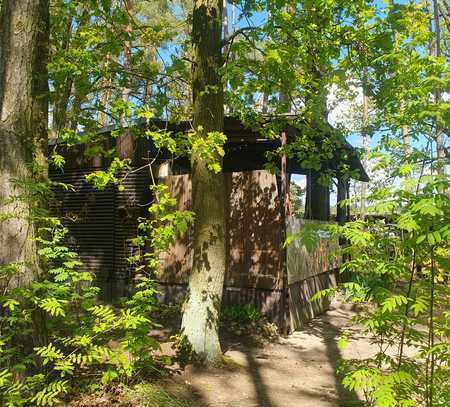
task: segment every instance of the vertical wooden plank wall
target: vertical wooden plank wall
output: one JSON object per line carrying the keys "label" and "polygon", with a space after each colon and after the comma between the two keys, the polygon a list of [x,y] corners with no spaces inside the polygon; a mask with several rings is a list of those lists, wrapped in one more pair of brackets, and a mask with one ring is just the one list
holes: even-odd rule
{"label": "vertical wooden plank wall", "polygon": [[[278,320],[282,283],[282,225],[276,181],[275,177],[266,170],[225,174],[225,200],[227,239],[227,271],[225,282],[223,302],[225,306],[233,304],[252,305],[256,307],[273,320]],[[174,291],[173,287],[183,287],[187,282],[192,263],[191,232],[179,238],[174,246],[161,257],[161,272],[159,278],[164,292],[162,296],[165,301],[170,300],[169,290],[179,299],[179,289]],[[172,175],[164,179],[172,196],[178,199],[178,210],[189,210],[191,206],[191,185],[189,175]]]}

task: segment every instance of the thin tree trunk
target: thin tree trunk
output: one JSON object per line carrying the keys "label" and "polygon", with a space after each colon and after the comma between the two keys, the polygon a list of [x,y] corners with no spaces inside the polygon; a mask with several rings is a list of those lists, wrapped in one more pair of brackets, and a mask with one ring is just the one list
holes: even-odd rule
{"label": "thin tree trunk", "polygon": [[[405,152],[408,157],[410,156],[411,152],[411,148],[408,125],[404,124],[401,127],[401,132],[402,140]],[[405,105],[403,99],[400,103],[400,108],[402,113],[403,113],[405,109]]]}
{"label": "thin tree trunk", "polygon": [[[366,66],[363,70],[363,96],[362,129],[361,134],[362,138],[362,142],[363,158],[362,163],[364,168],[367,168],[368,161],[367,157],[368,149],[368,135],[369,113],[368,111],[369,107],[369,102],[368,97],[366,92],[367,76],[368,74]],[[361,182],[361,189],[360,212],[360,217],[365,218],[366,206],[367,184],[365,182]]]}
{"label": "thin tree trunk", "polygon": [[99,110],[97,119],[99,127],[102,128],[106,126],[107,122],[107,111],[109,100],[111,95],[111,91],[110,87],[112,83],[111,79],[109,79],[105,82],[106,88],[102,91],[102,95],[100,101],[100,106],[101,110]]}
{"label": "thin tree trunk", "polygon": [[[121,125],[125,128],[123,133],[116,140],[119,158],[123,159],[131,156],[133,149],[133,138],[127,122],[127,118],[124,113],[121,118]],[[126,104],[128,103],[131,91],[129,84],[129,72],[131,68],[132,46],[131,40],[129,38],[124,45],[124,85],[122,89],[122,101]],[[132,0],[126,0],[125,4],[128,14],[131,14],[133,10],[133,4]],[[131,37],[132,31],[132,27],[129,22],[125,29],[125,30]]]}
{"label": "thin tree trunk", "polygon": [[[401,133],[404,151],[407,157],[409,157],[411,153],[410,143],[409,132],[408,126],[406,124],[402,124],[400,129]],[[401,93],[400,95],[401,98],[400,103],[400,113],[403,115],[405,111],[405,102]],[[397,31],[394,35],[395,40],[396,44],[398,40],[398,35]],[[394,5],[394,2],[391,3]],[[367,73],[367,69],[366,67],[366,71]]]}
{"label": "thin tree trunk", "polygon": [[72,90],[73,81],[72,78],[67,78],[64,84],[59,88],[59,92],[56,99],[53,107],[52,126],[52,131],[55,138],[59,137],[61,132],[67,125],[67,111]]}
{"label": "thin tree trunk", "polygon": [[231,7],[231,12],[232,28],[232,32],[233,34],[236,30],[237,17],[236,12],[235,0],[232,0]]}
{"label": "thin tree trunk", "polygon": [[100,109],[98,113],[97,120],[100,128],[106,127],[107,119],[107,113],[109,100],[111,96],[112,76],[109,72],[112,59],[111,55],[109,53],[106,57],[106,65],[108,74],[108,78],[104,82],[105,87],[101,94],[100,103]]}
{"label": "thin tree trunk", "polygon": [[48,0],[3,0],[0,15],[0,265],[16,263],[20,272],[14,280],[10,281],[10,285],[22,285],[31,282],[39,271],[39,263],[34,239],[35,227],[31,218],[33,208],[37,203],[27,195],[26,183],[45,180],[47,176],[46,156],[48,115],[48,91],[47,72],[49,21],[49,7]]}
{"label": "thin tree trunk", "polygon": [[[218,334],[219,315],[222,297],[225,269],[224,175],[214,173],[208,169],[207,163],[194,153],[191,159],[192,173],[193,208],[196,217],[194,229],[194,253],[193,266],[189,281],[188,297],[185,304],[182,325],[183,332],[195,352],[205,358],[206,362],[212,363],[221,359],[221,352]],[[193,125],[198,137],[206,137],[208,132],[223,130],[224,111],[223,94],[223,86],[219,73],[219,68],[222,62],[221,45],[222,19],[222,0],[195,0],[193,12],[192,46],[193,56],[192,72],[193,88]]]}
{"label": "thin tree trunk", "polygon": [[[132,45],[130,41],[126,41],[124,45],[124,62],[125,78],[127,78],[129,69],[131,68],[131,47]],[[129,101],[130,89],[126,79],[124,86],[122,90],[122,100],[126,103]],[[126,0],[126,6],[128,13],[132,13],[133,5],[132,0]],[[125,30],[127,33],[131,35],[132,29],[132,25],[128,24]]]}
{"label": "thin tree trunk", "polygon": [[[436,133],[435,133],[438,164],[437,169],[439,174],[444,175],[446,172],[445,159],[446,155],[444,141],[444,132],[438,120],[436,122]],[[440,21],[438,0],[433,0],[433,16],[434,20],[435,42],[435,55],[437,58],[441,57],[441,36]],[[442,91],[438,85],[435,90],[435,103],[438,104],[442,101]]]}
{"label": "thin tree trunk", "polygon": [[[144,86],[143,97],[142,101],[144,105],[149,103],[152,96],[152,83],[150,80],[146,80]],[[156,64],[156,59],[155,54],[150,47],[151,46],[146,46],[144,51],[146,60],[151,61],[151,62]]]}
{"label": "thin tree trunk", "polygon": [[[73,77],[65,77],[63,83],[54,80],[55,95],[52,116],[52,132],[54,137],[58,137],[63,129],[69,126],[75,130],[78,124],[78,119],[81,109],[81,92],[77,92],[78,88]],[[64,40],[61,46],[62,49],[69,50],[71,45],[72,41],[77,39],[81,30],[87,23],[89,19],[89,12],[87,8],[83,8],[80,17],[74,21],[74,15],[71,15],[68,21]],[[68,115],[69,102],[72,95],[74,96],[71,113]],[[78,27],[73,32],[73,26]],[[77,93],[76,96],[72,94]],[[70,121],[68,117],[70,115]]]}
{"label": "thin tree trunk", "polygon": [[[53,137],[58,138],[63,128],[65,128],[67,124],[67,110],[71,93],[73,81],[71,77],[66,77],[63,82],[54,80],[54,100],[52,114],[52,129]],[[69,11],[68,21],[67,22],[65,35],[62,42],[61,47],[64,51],[68,51],[71,41],[73,17]]]}
{"label": "thin tree trunk", "polygon": [[82,84],[83,80],[78,78],[74,80],[72,87],[73,100],[72,104],[72,108],[70,112],[70,128],[74,131],[78,131],[79,123],[80,116],[82,111],[82,104],[86,97],[85,88]]}
{"label": "thin tree trunk", "polygon": [[268,96],[267,92],[264,92],[262,96],[262,112],[263,114],[267,114],[268,112]]}
{"label": "thin tree trunk", "polygon": [[[222,13],[223,33],[223,37],[224,39],[228,37],[229,33],[229,29],[228,10],[228,0],[223,0]],[[230,111],[230,110],[228,105],[224,105],[224,113],[229,115]],[[228,46],[224,46],[223,50],[223,54],[226,55],[228,54]],[[225,91],[227,88],[228,84],[227,81],[224,85]]]}
{"label": "thin tree trunk", "polygon": [[223,0],[223,9],[222,13],[223,19],[223,30],[224,36],[222,37],[226,38],[228,36],[229,32],[228,10],[227,6],[228,0]]}

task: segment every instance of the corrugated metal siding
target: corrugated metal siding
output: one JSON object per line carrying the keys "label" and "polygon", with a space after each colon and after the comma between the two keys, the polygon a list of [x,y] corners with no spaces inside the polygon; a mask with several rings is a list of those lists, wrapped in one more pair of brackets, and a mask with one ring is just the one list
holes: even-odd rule
{"label": "corrugated metal siding", "polygon": [[115,190],[115,210],[114,235],[115,263],[114,276],[112,280],[112,297],[126,296],[131,292],[131,286],[132,274],[134,266],[128,262],[128,258],[136,253],[136,248],[132,246],[130,239],[135,238],[138,234],[138,219],[147,215],[148,206],[151,200],[151,195],[149,187],[150,183],[148,172],[144,169],[139,170],[135,169],[134,172],[130,172],[123,181],[123,191]]}
{"label": "corrugated metal siding", "polygon": [[66,240],[68,247],[77,253],[83,264],[83,269],[95,273],[97,281],[102,290],[102,297],[109,297],[109,284],[114,268],[114,250],[115,194],[113,189],[109,188],[104,191],[94,191],[93,187],[85,182],[85,175],[91,171],[77,170],[79,171],[58,172],[54,171],[50,175],[53,181],[69,184],[74,188],[67,191],[60,187],[55,187],[57,202],[55,211],[69,231]]}
{"label": "corrugated metal siding", "polygon": [[55,211],[69,231],[66,241],[69,248],[77,252],[85,270],[95,273],[97,283],[102,290],[102,298],[109,300],[114,297],[123,296],[129,292],[132,266],[127,262],[127,257],[133,254],[133,248],[129,240],[137,235],[137,222],[139,217],[145,215],[145,204],[150,201],[150,196],[148,176],[144,171],[131,172],[123,181],[124,191],[119,191],[114,187],[109,187],[104,191],[95,190],[92,186],[86,183],[85,178],[93,170],[75,170],[63,172],[52,171],[50,175],[53,181],[72,185],[73,189],[67,191],[59,186],[54,188],[57,200]]}

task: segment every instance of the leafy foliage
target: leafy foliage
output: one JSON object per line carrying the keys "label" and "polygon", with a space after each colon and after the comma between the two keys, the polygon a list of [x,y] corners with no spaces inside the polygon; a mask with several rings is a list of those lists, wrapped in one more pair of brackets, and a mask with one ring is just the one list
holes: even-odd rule
{"label": "leafy foliage", "polygon": [[[342,265],[341,271],[352,274],[352,281],[339,286],[349,301],[364,304],[362,311],[354,319],[377,346],[378,351],[369,358],[344,361],[340,370],[345,374],[343,385],[350,390],[361,390],[369,404],[378,406],[415,405],[445,405],[449,404],[448,369],[448,323],[449,290],[447,282],[449,277],[448,258],[449,254],[448,223],[450,216],[450,207],[446,192],[449,183],[438,174],[419,179],[415,193],[399,188],[383,194],[383,199],[388,198],[396,209],[388,224],[379,220],[351,222],[341,226],[330,226],[329,230],[346,239],[349,244],[340,251],[348,260]],[[318,293],[315,297],[334,295],[334,288]],[[375,197],[373,208],[380,210]],[[345,344],[347,338],[343,337],[340,341]]]}
{"label": "leafy foliage", "polygon": [[[47,218],[39,231],[39,253],[48,270],[28,286],[11,288],[4,293],[0,299],[2,307],[0,363],[2,370],[0,383],[2,404],[11,406],[30,405],[55,405],[63,394],[69,392],[73,385],[80,386],[84,381],[88,384],[90,375],[99,376],[100,382],[105,383],[118,378],[129,381],[137,371],[154,366],[150,351],[160,346],[147,334],[152,325],[150,320],[134,306],[119,310],[97,303],[98,289],[92,285],[93,275],[79,270],[80,263],[75,253],[64,246],[63,238],[67,231],[56,218]],[[3,277],[13,281],[14,275],[9,268],[2,267]]]}

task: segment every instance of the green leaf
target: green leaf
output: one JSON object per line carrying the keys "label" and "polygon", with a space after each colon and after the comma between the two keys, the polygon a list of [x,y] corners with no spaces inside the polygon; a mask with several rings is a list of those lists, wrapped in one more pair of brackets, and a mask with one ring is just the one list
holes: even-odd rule
{"label": "green leaf", "polygon": [[116,370],[111,369],[107,369],[103,374],[101,378],[101,383],[105,385],[118,378],[119,376]]}
{"label": "green leaf", "polygon": [[382,313],[391,312],[395,310],[397,308],[405,304],[407,304],[408,301],[406,297],[402,295],[397,295],[386,299],[382,304]]}
{"label": "green leaf", "polygon": [[419,244],[423,242],[426,238],[426,235],[421,235],[416,239],[416,243]]}
{"label": "green leaf", "polygon": [[267,49],[265,53],[265,59],[268,61],[274,61],[278,63],[280,63],[282,62],[281,58],[277,49]]}
{"label": "green leaf", "polygon": [[67,303],[67,300],[59,300],[55,298],[46,298],[40,301],[42,302],[38,305],[52,316],[65,316],[65,311],[63,307],[63,305]]}
{"label": "green leaf", "polygon": [[17,305],[18,306],[20,304],[18,301],[12,298],[7,298],[2,304],[2,305],[4,308],[8,308],[11,311],[13,311]]}

